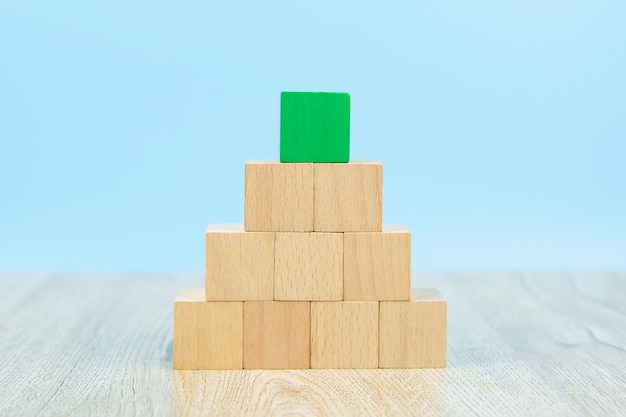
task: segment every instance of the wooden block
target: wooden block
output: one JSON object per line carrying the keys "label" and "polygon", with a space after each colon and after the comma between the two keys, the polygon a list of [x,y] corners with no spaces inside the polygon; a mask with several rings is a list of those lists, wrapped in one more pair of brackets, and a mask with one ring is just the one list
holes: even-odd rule
{"label": "wooden block", "polygon": [[343,296],[343,233],[301,233],[277,232],[275,248],[275,271],[274,294],[275,300],[296,301],[319,301],[342,300]]}
{"label": "wooden block", "polygon": [[402,225],[383,225],[383,232],[350,232],[344,234],[344,300],[369,300],[406,301],[410,300],[411,262],[411,233]]}
{"label": "wooden block", "polygon": [[350,113],[350,96],[346,93],[300,92],[281,92],[280,162],[349,162]]}
{"label": "wooden block", "polygon": [[314,230],[322,232],[382,232],[382,164],[375,162],[352,162],[347,164],[315,164],[315,188],[314,197],[315,203]]}
{"label": "wooden block", "polygon": [[378,302],[368,301],[343,301],[341,302],[312,302],[311,307],[311,368],[328,368],[332,369],[341,368],[378,368],[378,329],[379,309]]}
{"label": "wooden block", "polygon": [[185,289],[180,291],[175,300],[174,309],[173,368],[179,370],[241,369],[243,364],[243,302],[205,302],[205,289]]}
{"label": "wooden block", "polygon": [[242,224],[209,225],[206,234],[206,301],[232,301],[273,300],[274,262],[274,234],[270,232],[244,232]]}
{"label": "wooden block", "polygon": [[314,221],[314,169],[312,163],[289,163],[250,161],[245,164],[244,227],[246,231],[286,231],[309,232],[313,231]]}
{"label": "wooden block", "polygon": [[310,302],[261,301],[244,302],[244,369],[305,369],[310,368]]}
{"label": "wooden block", "polygon": [[420,289],[411,291],[411,302],[380,302],[380,347],[379,368],[446,368],[447,306],[447,302],[436,289]]}

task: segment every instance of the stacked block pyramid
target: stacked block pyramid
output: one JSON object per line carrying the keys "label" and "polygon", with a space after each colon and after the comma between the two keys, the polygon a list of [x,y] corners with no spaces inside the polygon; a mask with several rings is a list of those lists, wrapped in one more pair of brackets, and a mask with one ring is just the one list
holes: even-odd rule
{"label": "stacked block pyramid", "polygon": [[195,370],[238,369],[442,368],[446,366],[447,302],[436,289],[411,289],[411,233],[403,226],[382,224],[382,164],[374,161],[349,161],[350,129],[350,96],[345,93],[311,93],[283,92],[281,96],[280,161],[253,161],[245,163],[244,224],[209,225],[206,231],[206,265],[205,288],[181,290],[174,303],[174,368]]}

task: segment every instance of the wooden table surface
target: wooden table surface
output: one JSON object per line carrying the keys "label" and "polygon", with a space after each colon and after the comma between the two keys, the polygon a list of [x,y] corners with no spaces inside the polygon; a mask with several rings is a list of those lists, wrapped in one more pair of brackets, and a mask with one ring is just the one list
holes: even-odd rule
{"label": "wooden table surface", "polygon": [[626,273],[535,274],[415,275],[414,285],[439,288],[449,301],[447,370],[319,370],[297,371],[172,371],[172,302],[179,288],[203,286],[201,275],[73,275],[0,275],[0,416],[118,416],[171,415],[457,415],[461,416],[568,415],[626,416]]}

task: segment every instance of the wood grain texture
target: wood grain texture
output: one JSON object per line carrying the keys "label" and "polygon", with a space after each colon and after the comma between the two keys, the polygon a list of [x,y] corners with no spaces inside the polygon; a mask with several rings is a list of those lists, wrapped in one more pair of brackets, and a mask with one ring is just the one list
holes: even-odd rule
{"label": "wood grain texture", "polygon": [[244,369],[310,369],[310,302],[258,301],[258,302],[244,302]]}
{"label": "wood grain texture", "polygon": [[204,288],[199,289],[185,289],[181,290],[175,300],[174,311],[173,368],[181,370],[190,370],[213,369],[219,370],[243,368],[243,302],[208,302],[204,300],[205,293]]}
{"label": "wood grain texture", "polygon": [[274,295],[275,300],[296,301],[319,301],[342,300],[343,294],[343,233],[299,233],[277,232],[275,248],[275,272]]}
{"label": "wood grain texture", "polygon": [[314,168],[312,163],[282,163],[275,161],[250,161],[245,164],[244,222],[245,231],[281,231],[312,232],[314,225]]}
{"label": "wood grain texture", "polygon": [[379,350],[379,367],[384,368],[446,368],[447,307],[447,303],[439,291],[435,289],[420,289],[411,291],[411,301],[386,301],[380,303]]}
{"label": "wood grain texture", "polygon": [[311,307],[311,369],[359,369],[378,368],[378,323],[379,307],[378,302],[366,301],[359,302],[353,301],[344,301],[340,302],[312,302]]}
{"label": "wood grain texture", "polygon": [[314,230],[321,232],[333,232],[382,231],[382,203],[383,169],[382,164],[378,162],[355,162],[344,164],[315,164],[315,221]]}
{"label": "wood grain texture", "polygon": [[344,300],[378,300],[397,301],[410,299],[410,293],[411,237],[410,233],[406,227],[399,225],[383,225],[383,232],[354,232],[344,233]]}
{"label": "wood grain texture", "polygon": [[273,300],[274,266],[274,234],[270,232],[244,232],[242,224],[220,224],[218,225],[209,225],[206,232],[206,260],[205,275],[206,299],[211,301]]}
{"label": "wood grain texture", "polygon": [[124,275],[0,274],[0,416],[189,416],[225,415],[294,416],[350,415],[369,416],[570,416],[574,415],[623,416],[626,412],[626,272],[581,273],[419,274],[413,277],[414,286],[439,288],[448,302],[448,366],[446,370],[379,369],[369,370],[209,371],[172,371],[172,301],[180,288],[203,286],[202,274]]}

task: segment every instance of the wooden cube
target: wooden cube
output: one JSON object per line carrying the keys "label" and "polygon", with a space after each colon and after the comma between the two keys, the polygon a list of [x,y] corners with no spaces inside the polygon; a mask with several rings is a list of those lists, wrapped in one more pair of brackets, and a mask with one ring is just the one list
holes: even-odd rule
{"label": "wooden cube", "polygon": [[345,93],[311,92],[281,92],[281,99],[280,158],[281,162],[349,162],[350,111],[350,95]]}
{"label": "wooden cube", "polygon": [[173,353],[173,368],[179,370],[239,369],[243,367],[243,302],[205,302],[205,289],[185,289],[180,291],[174,302],[174,330]]}
{"label": "wooden cube", "polygon": [[375,162],[351,162],[346,164],[315,164],[315,186],[314,199],[315,203],[314,226],[314,231],[325,232],[382,232],[382,164]]}
{"label": "wooden cube", "polygon": [[311,368],[319,369],[324,368],[378,368],[378,335],[379,303],[371,301],[342,301],[340,302],[311,302]]}
{"label": "wooden cube", "polygon": [[309,232],[313,231],[314,223],[314,168],[312,163],[289,163],[250,161],[245,164],[244,226],[245,231],[288,231]]}
{"label": "wooden cube", "polygon": [[419,289],[411,291],[411,302],[380,302],[379,368],[446,368],[447,306],[447,302],[436,289]]}
{"label": "wooden cube", "polygon": [[273,300],[274,262],[274,234],[270,232],[244,232],[242,224],[225,224],[221,225],[209,225],[206,234],[206,301],[230,301]]}
{"label": "wooden cube", "polygon": [[301,233],[277,232],[275,248],[275,271],[274,294],[275,300],[294,301],[319,301],[342,300],[343,296],[343,233]]}
{"label": "wooden cube", "polygon": [[397,301],[410,299],[411,263],[411,233],[402,225],[383,225],[383,232],[350,232],[344,234],[344,300],[378,300]]}
{"label": "wooden cube", "polygon": [[244,356],[243,363],[244,369],[305,369],[310,368],[310,302],[261,301],[244,302]]}

